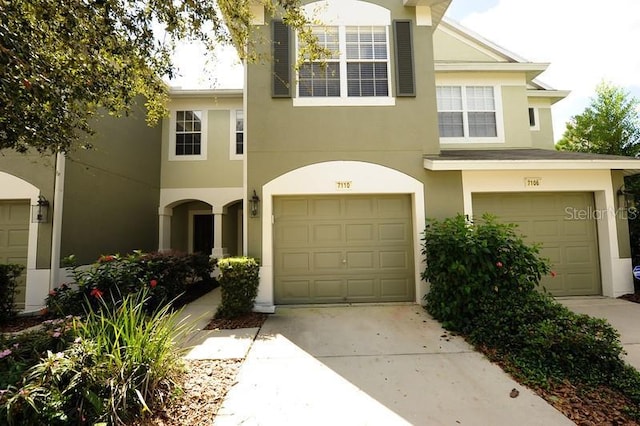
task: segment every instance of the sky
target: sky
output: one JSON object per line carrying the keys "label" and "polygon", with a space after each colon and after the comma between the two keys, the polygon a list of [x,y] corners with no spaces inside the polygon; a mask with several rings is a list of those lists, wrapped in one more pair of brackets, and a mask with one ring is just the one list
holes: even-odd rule
{"label": "sky", "polygon": [[[540,0],[529,2],[521,0],[453,0],[445,15],[494,43],[530,61],[550,63],[549,69],[539,76],[538,80],[557,89],[571,91],[570,96],[552,106],[555,140],[560,139],[566,127],[566,123],[572,116],[582,113],[588,105],[597,85],[604,80],[623,88],[633,96],[640,97],[640,0]],[[182,77],[172,80],[169,84],[187,89],[196,87],[241,88],[243,79],[242,67],[231,48],[227,48],[207,63],[202,57],[198,48],[184,46],[176,56],[177,63],[182,64],[181,71]],[[209,69],[209,73],[203,73],[202,69]]]}

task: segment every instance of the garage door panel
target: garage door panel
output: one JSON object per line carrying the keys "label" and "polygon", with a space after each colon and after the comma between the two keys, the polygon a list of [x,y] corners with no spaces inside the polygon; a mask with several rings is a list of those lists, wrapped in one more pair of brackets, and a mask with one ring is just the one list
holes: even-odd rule
{"label": "garage door panel", "polygon": [[347,296],[351,298],[375,298],[376,293],[376,280],[373,278],[366,279],[347,279]]}
{"label": "garage door panel", "polygon": [[403,242],[407,240],[407,233],[408,224],[400,223],[394,223],[392,224],[386,223],[379,225],[379,233],[381,241],[398,241]]}
{"label": "garage door panel", "polygon": [[281,227],[276,227],[276,235],[278,239],[283,247],[298,245],[302,244],[307,245],[309,242],[309,232],[308,225],[304,224],[299,225],[293,225],[285,228]]}
{"label": "garage door panel", "polygon": [[325,280],[319,279],[313,281],[313,295],[320,298],[324,298],[326,300],[332,299],[339,300],[343,297],[344,291],[343,292],[344,286],[342,280],[332,279],[327,279]]}
{"label": "garage door panel", "polygon": [[381,284],[381,292],[384,298],[393,298],[395,297],[400,298],[408,291],[410,285],[412,285],[407,279],[403,278],[381,278],[380,282]]}
{"label": "garage door panel", "polygon": [[310,266],[309,253],[300,253],[297,252],[293,253],[283,253],[281,256],[281,262],[277,262],[284,268],[288,270],[297,270],[310,271]]}
{"label": "garage door panel", "polygon": [[346,241],[347,243],[352,242],[370,242],[375,239],[374,226],[371,224],[347,224],[345,229]]}
{"label": "garage door panel", "polygon": [[595,211],[594,197],[592,193],[504,193],[500,194],[473,194],[474,213],[488,211],[497,216],[499,221],[519,224],[517,232],[522,233],[528,243],[541,243],[540,255],[550,260],[552,270],[557,274],[555,278],[543,277],[540,284],[555,295],[593,295],[601,293],[596,224],[592,217],[580,217],[578,221],[576,215],[568,215],[566,211]]}
{"label": "garage door panel", "polygon": [[335,217],[341,215],[341,204],[339,199],[333,198],[327,199],[316,199],[312,201],[312,214],[317,217]]}
{"label": "garage door panel", "polygon": [[27,248],[28,244],[28,230],[9,230],[8,234],[7,243],[7,248]]}
{"label": "garage door panel", "polygon": [[301,279],[297,280],[283,280],[279,288],[280,293],[279,296],[288,298],[293,299],[308,299],[311,294],[311,283],[309,280],[305,280]]}
{"label": "garage door panel", "polygon": [[343,228],[341,225],[333,224],[321,224],[317,225],[312,225],[313,231],[314,242],[319,243],[335,243],[343,241]]}
{"label": "garage door panel", "polygon": [[408,265],[408,260],[407,252],[403,251],[382,251],[379,253],[380,263],[380,268],[384,270],[393,269],[406,269]]}
{"label": "garage door panel", "polygon": [[375,253],[372,251],[365,252],[347,252],[346,256],[347,264],[350,269],[359,269],[357,268],[366,269],[371,269],[375,267]]}
{"label": "garage door panel", "polygon": [[[414,299],[413,241],[411,222],[411,204],[409,195],[339,195],[341,196],[274,197],[274,257],[275,261],[274,280],[276,304],[396,301],[410,301]],[[300,204],[284,202],[295,198],[305,198],[309,207],[307,216],[292,215],[285,211],[291,205],[298,212],[302,211]],[[285,289],[293,281],[310,281],[309,295],[303,296],[307,290],[295,292]],[[307,227],[310,238],[304,242],[305,233],[299,228],[303,223]],[[381,277],[389,281],[386,292],[381,283]],[[291,257],[285,261],[285,256]]]}
{"label": "garage door panel", "polygon": [[281,201],[283,205],[281,211],[283,216],[294,217],[307,217],[309,213],[309,208],[307,200],[301,199],[289,199]]}

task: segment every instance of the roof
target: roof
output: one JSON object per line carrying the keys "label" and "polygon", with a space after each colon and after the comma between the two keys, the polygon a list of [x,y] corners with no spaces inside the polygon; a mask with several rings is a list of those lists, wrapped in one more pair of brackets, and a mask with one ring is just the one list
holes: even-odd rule
{"label": "roof", "polygon": [[626,170],[631,174],[640,173],[640,159],[630,157],[600,154],[540,149],[481,149],[476,150],[442,150],[440,154],[424,156],[424,167],[429,170],[439,171],[444,170],[519,170],[526,169],[567,170],[601,169],[616,170]]}

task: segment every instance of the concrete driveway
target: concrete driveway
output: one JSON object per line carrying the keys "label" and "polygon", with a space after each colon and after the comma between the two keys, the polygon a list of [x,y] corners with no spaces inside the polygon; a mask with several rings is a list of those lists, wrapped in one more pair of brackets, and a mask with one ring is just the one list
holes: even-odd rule
{"label": "concrete driveway", "polygon": [[640,304],[635,303],[620,299],[615,299],[603,297],[587,297],[583,298],[560,298],[557,300],[575,312],[586,314],[594,317],[606,319],[611,325],[619,331],[622,343],[624,348],[627,353],[626,360],[637,369],[640,369]]}
{"label": "concrete driveway", "polygon": [[[214,425],[405,425],[568,425],[574,424],[540,398],[508,377],[502,370],[471,349],[460,337],[450,336],[421,307],[414,305],[385,305],[379,306],[281,308],[267,320],[250,348],[235,385],[228,394],[215,420]],[[514,399],[509,395],[514,388],[520,392]]]}

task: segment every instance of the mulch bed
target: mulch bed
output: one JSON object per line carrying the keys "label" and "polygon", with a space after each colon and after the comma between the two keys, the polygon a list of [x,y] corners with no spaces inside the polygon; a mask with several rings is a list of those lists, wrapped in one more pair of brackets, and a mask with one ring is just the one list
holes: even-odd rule
{"label": "mulch bed", "polygon": [[29,316],[17,317],[12,319],[7,322],[0,324],[0,333],[11,333],[19,331],[41,324],[45,320],[50,318],[43,316],[39,315],[37,316]]}
{"label": "mulch bed", "polygon": [[622,299],[636,303],[640,303],[640,293],[629,293],[631,294],[626,294],[619,297],[621,299]]}
{"label": "mulch bed", "polygon": [[205,330],[228,329],[251,328],[260,328],[266,320],[268,315],[263,313],[252,312],[232,319],[212,319],[208,325],[204,328]]}

